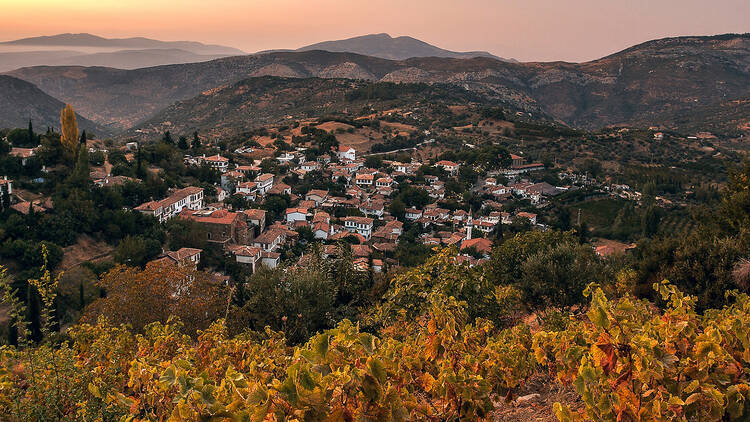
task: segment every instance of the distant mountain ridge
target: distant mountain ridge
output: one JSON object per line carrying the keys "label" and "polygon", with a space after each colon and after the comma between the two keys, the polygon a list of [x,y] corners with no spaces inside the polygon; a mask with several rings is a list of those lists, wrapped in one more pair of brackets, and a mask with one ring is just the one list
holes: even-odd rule
{"label": "distant mountain ridge", "polygon": [[179,64],[201,62],[229,56],[246,55],[243,51],[235,48],[218,45],[211,45],[190,41],[161,41],[142,37],[110,39],[90,34],[64,34],[27,38],[12,41],[0,42],[0,72],[5,72],[24,67],[37,66],[67,66],[71,65],[111,67],[121,69],[133,69],[170,64]]}
{"label": "distant mountain ridge", "polygon": [[143,37],[121,38],[106,38],[86,33],[73,34],[67,33],[57,35],[33,37],[3,42],[0,45],[30,46],[91,47],[125,49],[178,49],[188,51],[196,54],[213,55],[241,55],[248,54],[241,50],[226,46],[205,44],[193,41],[162,41]]}
{"label": "distant mountain ridge", "polygon": [[[26,128],[30,119],[38,130],[42,131],[47,127],[60,128],[60,113],[65,104],[45,93],[31,83],[5,75],[0,75],[0,128],[14,128],[18,127]],[[103,135],[108,132],[96,123],[92,122],[79,114],[77,120],[79,127],[97,135]]]}
{"label": "distant mountain ridge", "polygon": [[465,58],[482,57],[488,57],[503,61],[516,62],[512,59],[505,59],[484,51],[466,52],[454,52],[437,47],[415,38],[406,36],[392,37],[386,33],[380,33],[361,36],[340,40],[326,41],[310,45],[293,50],[271,50],[259,53],[284,52],[294,51],[298,52],[319,50],[333,52],[346,52],[392,60],[402,60],[419,57]]}
{"label": "distant mountain ridge", "polygon": [[121,50],[110,52],[103,52],[87,54],[75,51],[42,51],[20,52],[0,52],[0,72],[6,72],[24,67],[37,66],[90,66],[107,67],[121,69],[136,69],[171,64],[179,64],[203,62],[225,57],[227,55],[202,55],[179,49],[158,49],[131,50]]}

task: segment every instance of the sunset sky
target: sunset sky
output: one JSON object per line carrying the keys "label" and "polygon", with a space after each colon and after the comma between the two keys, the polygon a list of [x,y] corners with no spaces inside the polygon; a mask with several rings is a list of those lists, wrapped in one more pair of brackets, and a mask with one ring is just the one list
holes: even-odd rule
{"label": "sunset sky", "polygon": [[295,48],[321,41],[374,33],[386,32],[394,36],[409,35],[450,50],[485,50],[497,55],[527,61],[546,61],[555,60],[582,61],[597,58],[650,39],[679,35],[702,35],[735,32],[750,32],[750,1],[746,0],[455,0],[382,0],[377,2],[353,0],[0,0],[0,41],[67,32],[87,32],[106,37],[143,36],[165,40],[190,40],[228,45],[250,52],[276,48]]}

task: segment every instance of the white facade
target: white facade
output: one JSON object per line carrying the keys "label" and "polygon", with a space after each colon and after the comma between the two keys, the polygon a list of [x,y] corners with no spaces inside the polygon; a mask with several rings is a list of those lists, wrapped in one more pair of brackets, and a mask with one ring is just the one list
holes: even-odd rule
{"label": "white facade", "polygon": [[260,195],[264,195],[273,187],[273,183],[274,175],[266,173],[259,175],[256,179],[257,186],[257,190]]}
{"label": "white facade", "polygon": [[352,161],[356,160],[356,151],[354,148],[348,147],[339,147],[337,154],[338,158],[342,161]]}
{"label": "white facade", "polygon": [[344,219],[346,231],[347,230],[352,233],[357,233],[363,236],[367,240],[369,240],[372,234],[373,224],[373,220],[368,218],[360,217],[348,217]]}

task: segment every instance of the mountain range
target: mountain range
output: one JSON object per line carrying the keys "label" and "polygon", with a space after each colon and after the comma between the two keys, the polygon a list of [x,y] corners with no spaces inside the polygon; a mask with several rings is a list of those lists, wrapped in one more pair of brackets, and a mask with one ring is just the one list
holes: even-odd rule
{"label": "mountain range", "polygon": [[[553,118],[563,124],[580,128],[597,128],[610,125],[662,126],[675,129],[700,130],[710,119],[712,128],[730,132],[747,126],[750,117],[733,112],[733,103],[746,104],[750,96],[750,35],[727,34],[719,36],[669,38],[647,42],[601,59],[583,63],[511,63],[488,57],[456,58],[426,57],[392,60],[346,52],[309,51],[269,53],[221,58],[206,62],[160,66],[130,70],[99,67],[64,66],[22,68],[7,74],[32,83],[51,96],[72,104],[80,113],[116,133],[137,128],[144,122],[157,127],[156,119],[168,107],[175,105],[182,113],[169,115],[169,119],[178,119],[187,126],[200,117],[175,102],[189,101],[194,110],[206,110],[198,103],[217,104],[212,95],[220,95],[224,101],[231,101],[231,92],[221,88],[249,79],[267,76],[303,79],[314,78],[438,84],[451,84],[476,94],[489,104],[500,104]],[[711,113],[726,113],[726,119]],[[201,120],[201,125],[210,125],[211,121]]]}

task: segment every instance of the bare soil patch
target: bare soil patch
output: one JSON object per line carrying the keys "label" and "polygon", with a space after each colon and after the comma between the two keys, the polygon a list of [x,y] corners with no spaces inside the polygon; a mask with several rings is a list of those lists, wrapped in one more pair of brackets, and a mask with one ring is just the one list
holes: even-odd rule
{"label": "bare soil patch", "polygon": [[72,268],[86,262],[98,262],[106,260],[110,255],[114,248],[108,244],[102,241],[97,241],[86,235],[80,235],[76,244],[63,248],[64,255],[58,269],[62,271]]}

